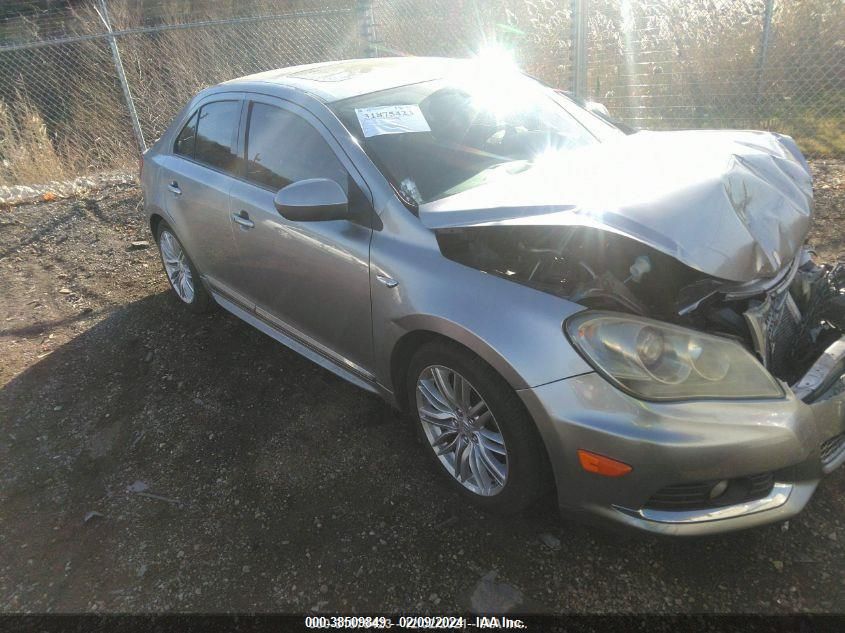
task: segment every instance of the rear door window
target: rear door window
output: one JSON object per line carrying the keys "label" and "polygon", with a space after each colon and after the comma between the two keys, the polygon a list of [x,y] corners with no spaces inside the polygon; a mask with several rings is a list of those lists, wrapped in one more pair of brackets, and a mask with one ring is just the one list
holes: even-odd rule
{"label": "rear door window", "polygon": [[238,170],[238,158],[235,148],[237,131],[240,118],[241,101],[219,101],[204,105],[199,109],[194,153],[194,159],[200,162],[225,172],[236,174]]}

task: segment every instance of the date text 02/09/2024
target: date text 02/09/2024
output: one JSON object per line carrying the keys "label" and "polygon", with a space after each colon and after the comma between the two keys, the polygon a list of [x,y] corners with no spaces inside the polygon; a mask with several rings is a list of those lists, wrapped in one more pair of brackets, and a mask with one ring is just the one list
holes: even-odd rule
{"label": "date text 02/09/2024", "polygon": [[503,616],[475,616],[471,618],[460,616],[400,616],[395,621],[392,617],[376,616],[309,616],[305,618],[305,627],[316,629],[354,629],[358,628],[375,629],[383,628],[422,629],[433,629],[456,630],[469,628],[488,629],[510,629],[519,630],[528,628],[526,624],[522,619]]}

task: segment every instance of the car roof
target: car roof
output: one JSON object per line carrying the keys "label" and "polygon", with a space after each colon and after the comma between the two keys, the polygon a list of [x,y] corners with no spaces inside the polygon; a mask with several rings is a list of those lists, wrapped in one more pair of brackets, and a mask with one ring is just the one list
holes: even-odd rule
{"label": "car roof", "polygon": [[220,85],[232,87],[246,87],[250,84],[270,84],[302,90],[328,103],[389,88],[439,79],[466,66],[470,60],[463,59],[428,57],[390,57],[386,58],[357,59],[302,65],[267,71],[227,81]]}

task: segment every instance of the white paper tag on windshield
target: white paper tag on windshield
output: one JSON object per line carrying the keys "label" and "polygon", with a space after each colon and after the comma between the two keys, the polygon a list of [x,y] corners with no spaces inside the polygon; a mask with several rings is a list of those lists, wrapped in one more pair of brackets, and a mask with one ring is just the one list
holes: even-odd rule
{"label": "white paper tag on windshield", "polygon": [[378,135],[417,132],[429,132],[430,128],[418,105],[393,105],[380,107],[364,108],[359,108],[355,110],[364,135],[366,138]]}

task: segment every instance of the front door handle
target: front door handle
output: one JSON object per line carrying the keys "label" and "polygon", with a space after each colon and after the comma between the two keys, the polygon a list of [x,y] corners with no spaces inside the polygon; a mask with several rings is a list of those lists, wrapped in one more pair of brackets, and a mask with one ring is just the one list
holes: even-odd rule
{"label": "front door handle", "polygon": [[249,219],[249,214],[245,211],[241,211],[238,213],[232,214],[232,221],[246,229],[250,229],[254,227],[254,222]]}
{"label": "front door handle", "polygon": [[384,274],[377,274],[376,277],[378,281],[384,285],[389,288],[393,288],[397,286],[399,282],[396,280]]}
{"label": "front door handle", "polygon": [[181,195],[182,191],[179,186],[177,181],[173,180],[167,186],[170,191],[175,195]]}

